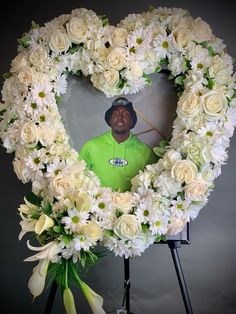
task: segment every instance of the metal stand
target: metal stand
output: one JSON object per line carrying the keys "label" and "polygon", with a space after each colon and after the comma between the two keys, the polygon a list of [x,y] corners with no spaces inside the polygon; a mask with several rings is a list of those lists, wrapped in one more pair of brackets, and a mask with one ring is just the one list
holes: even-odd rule
{"label": "metal stand", "polygon": [[126,305],[125,308],[127,312],[127,314],[134,314],[130,312],[130,271],[129,258],[124,258],[124,291],[124,295],[123,299],[122,306]]}
{"label": "metal stand", "polygon": [[[170,249],[173,261],[181,292],[183,301],[184,303],[186,314],[193,314],[193,312],[189,295],[182,268],[177,249],[181,247],[181,241],[177,240],[170,240],[164,243],[167,243]],[[134,314],[130,312],[130,274],[129,263],[129,259],[124,258],[124,295],[122,306],[126,303],[126,308],[127,314]]]}
{"label": "metal stand", "polygon": [[179,284],[183,300],[186,312],[186,314],[192,314],[193,312],[189,296],[188,292],[187,287],[184,276],[179,257],[177,249],[181,247],[181,242],[179,241],[174,240],[172,241],[167,241],[169,247],[171,251],[171,253],[175,268]]}

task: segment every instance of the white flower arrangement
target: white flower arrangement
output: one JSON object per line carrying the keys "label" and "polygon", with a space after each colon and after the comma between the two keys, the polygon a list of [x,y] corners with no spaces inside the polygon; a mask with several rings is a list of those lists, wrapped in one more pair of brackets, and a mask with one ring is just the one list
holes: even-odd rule
{"label": "white flower arrangement", "polygon": [[[40,27],[33,22],[31,30],[20,39],[19,52],[11,64],[11,68],[5,79],[0,107],[0,133],[6,152],[14,154],[13,168],[22,183],[32,182],[32,194],[25,197],[25,204],[20,205],[21,227],[20,240],[27,231],[33,233],[42,247],[35,248],[28,244],[29,248],[39,253],[25,260],[39,260],[39,264],[34,270],[28,286],[35,298],[43,289],[48,267],[60,264],[66,276],[69,272],[91,302],[93,313],[104,313],[101,299],[77,276],[75,266],[78,261],[83,265],[98,258],[93,250],[99,242],[119,256],[131,257],[143,253],[148,246],[166,236],[180,233],[188,221],[197,217],[199,211],[207,202],[215,178],[220,174],[221,165],[226,162],[229,139],[233,134],[236,121],[236,85],[231,56],[227,54],[223,41],[213,35],[210,26],[200,18],[193,19],[186,10],[173,8],[152,9],[141,14],[130,14],[115,27],[108,25],[106,18],[97,16],[93,11],[82,8],[73,10],[70,14],[60,16]],[[160,158],[157,164],[149,165],[132,180],[132,191],[123,193],[114,192],[109,188],[102,187],[96,175],[86,169],[86,164],[78,159],[78,154],[68,143],[68,138],[57,107],[57,101],[67,90],[67,73],[88,75],[94,87],[105,93],[107,97],[136,93],[151,83],[150,74],[160,71],[164,65],[170,72],[170,78],[176,86],[179,96],[171,141],[162,142],[154,150]],[[64,303],[68,313],[74,310],[73,296],[65,280],[64,293]]]}

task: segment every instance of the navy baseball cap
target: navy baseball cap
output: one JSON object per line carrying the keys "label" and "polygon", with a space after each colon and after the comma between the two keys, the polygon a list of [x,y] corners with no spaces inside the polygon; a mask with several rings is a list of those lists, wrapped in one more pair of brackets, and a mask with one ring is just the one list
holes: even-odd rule
{"label": "navy baseball cap", "polygon": [[137,116],[132,104],[129,100],[123,97],[118,97],[120,98],[116,98],[112,103],[111,107],[106,111],[105,116],[105,120],[108,125],[111,125],[109,124],[110,118],[111,116],[116,107],[121,106],[123,106],[130,112],[132,119],[133,122],[131,126],[131,130],[136,125],[137,121]]}

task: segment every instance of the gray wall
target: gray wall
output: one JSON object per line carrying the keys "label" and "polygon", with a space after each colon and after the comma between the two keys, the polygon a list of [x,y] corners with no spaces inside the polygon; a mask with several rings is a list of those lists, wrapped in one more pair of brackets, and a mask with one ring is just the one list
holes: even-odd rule
{"label": "gray wall", "polygon": [[[232,314],[236,312],[236,208],[235,175],[236,145],[234,136],[231,140],[228,163],[222,167],[222,174],[215,182],[215,188],[207,205],[202,210],[197,218],[191,225],[191,237],[192,243],[188,246],[183,246],[179,252],[195,314],[215,313]],[[236,5],[224,0],[217,4],[213,1],[192,1],[186,0],[172,1],[162,0],[158,1],[124,0],[113,1],[97,0],[79,1],[19,1],[15,6],[9,1],[5,3],[6,8],[1,8],[0,30],[1,50],[0,75],[8,71],[11,61],[16,55],[17,44],[16,39],[20,37],[24,31],[28,31],[32,19],[41,24],[63,13],[69,13],[73,8],[82,7],[93,9],[99,14],[106,14],[114,24],[129,13],[136,13],[147,9],[149,5],[173,7],[181,7],[189,10],[194,17],[200,16],[210,24],[215,35],[224,39],[230,55],[236,58],[236,45],[235,36],[236,22],[235,13]],[[23,201],[23,196],[30,191],[30,186],[24,186],[16,177],[12,169],[12,157],[6,154],[4,149],[0,147],[1,221],[0,235],[1,243],[1,279],[0,283],[1,295],[0,312],[12,314],[19,313],[42,313],[46,302],[49,288],[31,305],[31,296],[27,288],[27,283],[32,271],[33,263],[26,263],[22,260],[32,254],[26,247],[25,238],[19,243],[18,236],[20,229],[17,208]],[[169,250],[165,245],[154,245],[141,256],[131,261],[131,310],[136,314],[173,314],[184,313],[184,308]],[[99,293],[104,296],[106,310],[110,313],[120,307],[122,301],[123,273],[123,260],[108,254],[86,277],[87,282]],[[76,292],[76,300],[78,313],[91,313],[80,294]],[[65,313],[58,293],[53,313]]]}

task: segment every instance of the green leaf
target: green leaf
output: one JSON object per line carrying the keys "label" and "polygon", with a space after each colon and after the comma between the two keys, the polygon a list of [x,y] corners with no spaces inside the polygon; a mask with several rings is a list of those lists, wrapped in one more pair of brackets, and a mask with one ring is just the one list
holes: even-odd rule
{"label": "green leaf", "polygon": [[207,48],[208,46],[208,45],[207,41],[203,41],[205,42],[201,42],[200,44],[203,48]]}
{"label": "green leaf", "polygon": [[61,226],[57,225],[58,226],[54,226],[53,229],[56,233],[62,233],[63,232],[63,228]]}
{"label": "green leaf", "polygon": [[162,158],[165,152],[165,148],[161,147],[156,147],[154,148],[153,149],[153,150],[157,156],[161,158],[161,156]]}
{"label": "green leaf", "polygon": [[151,85],[152,84],[152,80],[150,76],[144,73],[143,74],[143,78],[144,76],[147,85]]}
{"label": "green leaf", "polygon": [[72,45],[68,50],[69,53],[72,54],[79,50],[81,46],[80,44],[75,44],[73,43]]}
{"label": "green leaf", "polygon": [[155,69],[153,73],[157,73],[161,71],[161,69],[162,69],[160,65],[158,65]]}
{"label": "green leaf", "polygon": [[55,99],[58,104],[62,99],[62,96],[55,95]]}
{"label": "green leaf", "polygon": [[29,47],[29,43],[30,37],[26,34],[24,34],[21,38],[17,39],[17,41],[23,48],[27,48]]}
{"label": "green leaf", "polygon": [[48,215],[52,213],[52,207],[50,203],[48,203],[44,206],[43,211],[46,215]]}
{"label": "green leaf", "polygon": [[31,214],[31,218],[34,219],[38,220],[40,216],[40,213],[39,212],[35,212]]}
{"label": "green leaf", "polygon": [[109,24],[109,22],[108,18],[104,18],[102,21],[102,25],[103,27]]}
{"label": "green leaf", "polygon": [[160,147],[165,147],[169,145],[169,141],[167,140],[161,140],[159,144]]}
{"label": "green leaf", "polygon": [[215,84],[215,81],[211,79],[208,79],[208,85],[207,85],[210,90],[212,90]]}
{"label": "green leaf", "polygon": [[234,90],[234,92],[231,98],[232,99],[236,97],[236,90]]}
{"label": "green leaf", "polygon": [[212,57],[216,55],[216,53],[215,53],[213,48],[210,46],[208,47],[207,47],[209,55]]}
{"label": "green leaf", "polygon": [[3,74],[3,77],[5,80],[10,78],[12,75],[12,74],[13,73],[7,72]]}
{"label": "green leaf", "polygon": [[116,216],[118,219],[121,215],[122,216],[123,213],[124,212],[119,209],[116,209]]}
{"label": "green leaf", "polygon": [[6,111],[6,109],[2,109],[4,110],[0,110],[0,116],[2,116]]}
{"label": "green leaf", "polygon": [[102,21],[102,25],[103,27],[109,24],[109,20],[106,15],[100,15],[99,17]]}
{"label": "green leaf", "polygon": [[184,197],[184,192],[182,190],[181,192],[177,192],[177,198],[179,196],[183,201]]}
{"label": "green leaf", "polygon": [[177,77],[176,77],[174,82],[179,85],[183,85],[183,82],[185,77],[181,75]]}
{"label": "green leaf", "polygon": [[67,245],[71,242],[72,238],[73,239],[72,235],[67,234],[69,235],[64,235],[63,234],[62,239],[66,246]]}
{"label": "green leaf", "polygon": [[42,199],[42,198],[36,195],[32,192],[26,196],[27,201],[34,205],[39,206],[41,205]]}
{"label": "green leaf", "polygon": [[142,231],[145,233],[148,232],[149,228],[147,224],[142,224],[141,227],[142,227]]}
{"label": "green leaf", "polygon": [[120,90],[121,89],[127,84],[127,80],[121,77],[120,78],[117,86]]}
{"label": "green leaf", "polygon": [[160,61],[160,64],[163,65],[168,65],[169,61],[167,57],[166,58],[162,58]]}
{"label": "green leaf", "polygon": [[184,70],[187,71],[190,69],[191,69],[191,67],[190,60],[186,59],[184,61]]}
{"label": "green leaf", "polygon": [[149,12],[150,10],[150,12],[154,10],[156,8],[152,5],[149,5],[148,10]]}
{"label": "green leaf", "polygon": [[31,24],[31,28],[34,29],[39,28],[39,24],[38,24],[34,21],[32,19]]}
{"label": "green leaf", "polygon": [[111,230],[105,230],[105,235],[108,237],[112,237],[114,234],[115,233]]}
{"label": "green leaf", "polygon": [[168,238],[164,235],[159,235],[155,238],[155,242],[166,241],[167,239]]}

